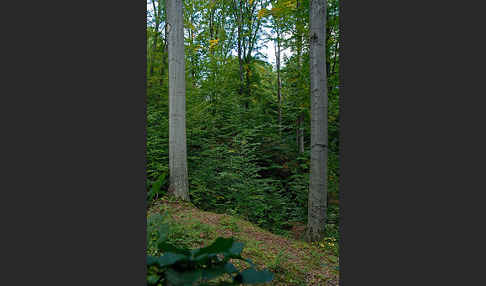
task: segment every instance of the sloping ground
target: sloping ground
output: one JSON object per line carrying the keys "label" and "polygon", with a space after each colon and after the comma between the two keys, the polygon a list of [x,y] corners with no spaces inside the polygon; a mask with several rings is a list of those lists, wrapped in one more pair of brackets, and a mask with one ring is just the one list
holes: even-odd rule
{"label": "sloping ground", "polygon": [[[217,214],[200,210],[188,203],[174,202],[164,198],[154,204],[149,211],[149,215],[167,211],[175,227],[174,232],[178,234],[173,237],[175,241],[193,248],[206,246],[219,236],[226,237],[233,237],[246,245],[241,256],[251,259],[258,267],[271,270],[275,274],[274,281],[268,285],[334,285],[338,285],[339,273],[338,258],[318,244],[312,244],[273,234],[256,226],[249,222],[236,217],[223,214]],[[238,267],[244,267],[244,264],[234,263]]]}

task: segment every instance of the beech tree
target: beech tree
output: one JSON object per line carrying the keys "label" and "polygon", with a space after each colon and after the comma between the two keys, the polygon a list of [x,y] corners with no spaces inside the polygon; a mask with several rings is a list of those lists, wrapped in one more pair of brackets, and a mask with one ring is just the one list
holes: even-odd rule
{"label": "beech tree", "polygon": [[326,58],[326,0],[311,0],[310,7],[310,73],[311,95],[311,155],[310,178],[308,205],[308,222],[306,236],[307,240],[312,241],[320,240],[324,238],[324,230],[326,218],[327,204],[327,164],[328,138],[327,129],[328,125],[327,112],[327,102],[328,104],[327,89]]}
{"label": "beech tree", "polygon": [[289,222],[300,223],[304,234],[311,240],[321,239],[325,232],[326,237],[338,239],[339,213],[339,138],[340,134],[339,81],[340,66],[339,49],[339,0],[211,0],[207,1],[185,0],[147,0],[147,201],[154,202],[167,195],[189,200],[196,206],[209,211],[234,212],[266,229],[277,232],[288,230]]}
{"label": "beech tree", "polygon": [[184,43],[183,6],[182,0],[168,0],[166,3],[167,21],[168,43],[169,75],[169,162],[170,180],[169,193],[178,198],[189,201],[187,159],[186,134],[186,94],[185,71]]}

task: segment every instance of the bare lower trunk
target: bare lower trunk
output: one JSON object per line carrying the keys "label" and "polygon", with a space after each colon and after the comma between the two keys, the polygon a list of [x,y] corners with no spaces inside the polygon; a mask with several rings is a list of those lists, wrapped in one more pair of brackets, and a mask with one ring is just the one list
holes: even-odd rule
{"label": "bare lower trunk", "polygon": [[301,150],[300,149],[300,117],[298,117],[296,123],[296,139],[297,151]]}
{"label": "bare lower trunk", "polygon": [[296,140],[297,142],[297,149],[299,153],[304,153],[304,119],[303,114],[300,114],[297,120]]}
{"label": "bare lower trunk", "polygon": [[304,118],[302,114],[301,115],[300,120],[299,137],[299,151],[300,153],[304,153],[305,146],[304,143]]}
{"label": "bare lower trunk", "polygon": [[169,157],[170,183],[169,192],[177,198],[189,201],[187,166],[186,133],[186,129],[185,106],[186,102],[185,97],[185,70],[184,47],[183,19],[182,0],[167,0],[168,44],[169,72]]}
{"label": "bare lower trunk", "polygon": [[[302,47],[303,41],[302,30],[303,22],[302,24],[302,19],[301,17],[297,17],[296,28],[296,33],[297,35],[295,39],[296,39],[297,53],[299,72],[301,70],[302,66]],[[297,0],[297,11],[300,12],[300,10],[301,4],[299,0]]]}
{"label": "bare lower trunk", "polygon": [[239,90],[239,95],[242,96],[243,94],[243,65],[240,53],[239,56],[239,60],[238,58],[239,64],[239,79],[240,83]]}
{"label": "bare lower trunk", "polygon": [[162,57],[160,75],[160,79],[159,83],[162,87],[165,74],[165,66],[167,63],[167,59],[166,55],[168,55],[168,25],[165,25],[164,32],[164,45]]}
{"label": "bare lower trunk", "polygon": [[243,94],[243,71],[242,52],[242,37],[241,33],[242,33],[241,25],[242,18],[241,20],[239,15],[238,17],[240,22],[238,23],[237,30],[237,40],[238,38],[237,47],[238,58],[239,68],[239,84],[240,82],[239,91],[239,95],[242,96]]}
{"label": "bare lower trunk", "polygon": [[153,43],[151,56],[150,65],[150,76],[152,76],[154,72],[154,65],[157,42],[158,34],[158,29],[156,29],[155,33],[155,37]]}
{"label": "bare lower trunk", "polygon": [[167,59],[168,52],[167,47],[168,49],[167,44],[162,51],[161,62],[160,71],[159,86],[163,86],[164,79],[166,71]]}
{"label": "bare lower trunk", "polygon": [[327,143],[328,139],[327,134],[327,83],[325,50],[326,24],[326,0],[311,0],[310,13],[310,68],[311,90],[311,155],[310,182],[308,206],[308,222],[306,234],[306,239],[310,241],[317,241],[323,239],[324,235],[327,206]]}
{"label": "bare lower trunk", "polygon": [[251,96],[250,81],[250,62],[251,61],[247,60],[246,81],[246,93],[245,108],[248,109],[249,107],[250,100]]}
{"label": "bare lower trunk", "polygon": [[155,21],[155,35],[154,37],[152,49],[150,61],[150,76],[152,76],[154,72],[154,66],[155,56],[157,44],[159,30],[160,20],[160,16],[157,9],[155,4],[155,0],[152,1],[153,6],[153,10]]}
{"label": "bare lower trunk", "polygon": [[278,119],[279,131],[280,137],[282,134],[282,121],[281,100],[281,88],[280,67],[280,49],[281,51],[280,44],[280,36],[278,32],[277,35],[277,43],[275,47],[276,51],[275,53],[276,55],[276,59],[277,79],[277,86],[278,106]]}

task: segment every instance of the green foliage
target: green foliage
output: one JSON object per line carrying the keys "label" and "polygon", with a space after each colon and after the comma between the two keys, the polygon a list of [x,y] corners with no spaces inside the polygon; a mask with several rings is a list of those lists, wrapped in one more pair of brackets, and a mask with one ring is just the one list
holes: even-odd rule
{"label": "green foliage", "polygon": [[158,245],[159,243],[167,240],[169,232],[169,223],[167,223],[167,219],[168,213],[162,214],[155,214],[147,218],[147,252],[150,253],[155,254],[159,253]]}
{"label": "green foliage", "polygon": [[274,259],[270,265],[269,268],[275,272],[284,272],[285,270],[282,264],[283,262],[283,261],[287,260],[287,256],[284,251],[285,250],[281,250]]}
{"label": "green foliage", "polygon": [[[173,286],[182,285],[202,285],[233,285],[262,283],[271,281],[274,275],[268,271],[259,271],[254,268],[254,264],[249,260],[242,257],[243,243],[236,241],[232,238],[218,238],[210,245],[202,248],[194,249],[189,249],[185,247],[179,247],[171,243],[169,237],[173,231],[167,220],[167,212],[163,215],[157,214],[149,216],[147,223],[147,265],[148,269],[147,276],[147,281],[148,285],[166,285],[169,281]],[[240,260],[248,263],[251,267],[240,272],[232,263],[233,260]],[[221,284],[208,284],[213,280],[217,280]],[[226,278],[224,281],[220,278]]]}
{"label": "green foliage", "polygon": [[151,190],[147,193],[149,202],[150,201],[155,200],[157,199],[159,195],[163,194],[163,192],[162,187],[167,184],[166,176],[167,178],[167,173],[161,173],[161,175],[154,181],[149,181],[150,189]]}
{"label": "green foliage", "polygon": [[[233,1],[198,1],[191,0],[183,2],[185,6],[186,100],[186,125],[190,199],[198,208],[221,213],[233,213],[275,233],[283,234],[289,231],[292,222],[306,223],[309,180],[310,119],[308,110],[310,105],[309,56],[307,35],[308,27],[309,1],[303,0],[296,6],[296,1],[277,0],[273,1],[244,1],[233,7]],[[159,33],[155,33],[153,16],[149,16],[150,20],[147,32],[147,147],[146,151],[147,199],[149,203],[167,193],[168,183],[168,77],[167,54],[165,50],[164,13],[162,8]],[[339,240],[339,206],[333,203],[339,196],[339,113],[339,13],[338,0],[329,0],[327,12],[327,42],[326,61],[328,65],[328,132],[329,136],[328,169],[328,222],[325,235]],[[259,53],[261,47],[275,40],[278,30],[283,48],[290,52],[287,57],[283,57],[280,73],[282,84],[281,126],[278,125],[277,72],[269,62],[275,59],[266,59]],[[175,226],[167,239],[175,243],[189,245],[198,241]],[[243,57],[243,93],[240,95],[240,62],[237,55],[238,26],[241,22],[243,46],[247,48]],[[298,153],[296,141],[296,121],[300,114],[304,116],[304,133],[305,153]],[[271,36],[262,30],[264,26],[271,31]],[[251,53],[248,49],[250,42],[255,44]],[[235,226],[228,223],[227,227],[236,232]],[[157,45],[152,50],[155,37]],[[262,24],[257,28],[258,20]]]}
{"label": "green foliage", "polygon": [[229,230],[233,233],[236,233],[240,231],[240,229],[237,223],[237,219],[233,216],[230,217],[222,220],[220,222],[224,229],[228,229]]}

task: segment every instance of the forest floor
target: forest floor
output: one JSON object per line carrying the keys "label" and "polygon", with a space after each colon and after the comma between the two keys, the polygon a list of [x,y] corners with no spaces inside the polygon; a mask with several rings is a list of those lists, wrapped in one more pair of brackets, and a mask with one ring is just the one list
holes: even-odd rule
{"label": "forest floor", "polygon": [[[268,269],[274,273],[274,281],[265,285],[288,285],[296,286],[300,285],[331,286],[338,285],[339,277],[339,265],[338,258],[330,251],[322,247],[322,243],[308,243],[301,240],[273,234],[243,219],[233,216],[208,212],[198,209],[191,204],[171,201],[163,198],[154,203],[148,211],[148,215],[167,212],[176,229],[170,230],[178,233],[175,239],[193,248],[197,248],[206,246],[213,242],[217,237],[233,237],[245,244],[242,256],[251,259],[260,269]],[[239,269],[245,265],[234,263]]]}

